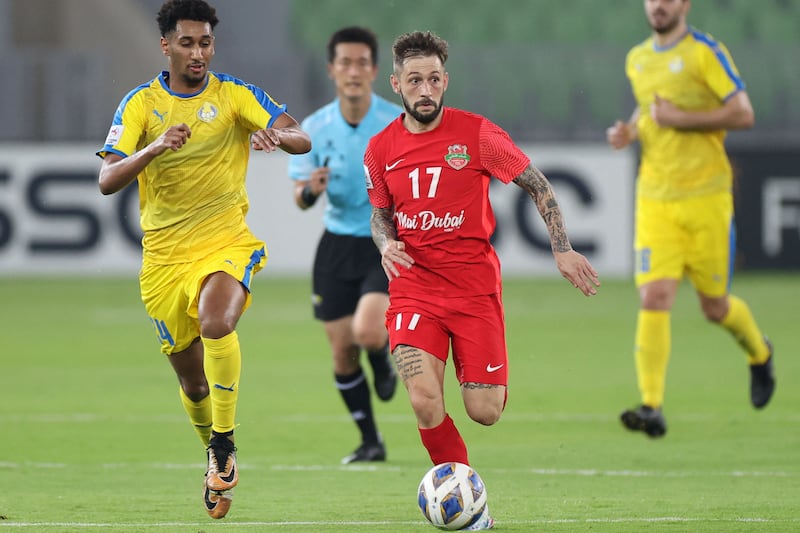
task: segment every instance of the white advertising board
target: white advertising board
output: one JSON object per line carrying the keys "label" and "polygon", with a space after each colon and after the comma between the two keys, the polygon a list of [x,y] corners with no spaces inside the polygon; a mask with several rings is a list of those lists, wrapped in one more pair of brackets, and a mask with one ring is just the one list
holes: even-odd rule
{"label": "white advertising board", "polygon": [[[135,186],[110,196],[100,195],[96,179],[101,160],[94,155],[98,146],[83,144],[0,145],[0,275],[136,275],[140,264],[138,198]],[[625,277],[632,271],[632,215],[635,162],[631,153],[611,151],[605,144],[546,144],[522,147],[535,163],[551,180],[564,214],[572,244],[587,255],[603,277]],[[321,218],[324,200],[306,213],[296,208],[292,198],[292,183],[286,173],[289,155],[252,153],[248,180],[251,208],[248,220],[255,234],[267,242],[270,257],[266,272],[278,275],[309,275],[316,242],[322,229]],[[557,275],[544,226],[533,203],[519,187],[495,182],[491,191],[497,222],[495,242],[506,275]]]}

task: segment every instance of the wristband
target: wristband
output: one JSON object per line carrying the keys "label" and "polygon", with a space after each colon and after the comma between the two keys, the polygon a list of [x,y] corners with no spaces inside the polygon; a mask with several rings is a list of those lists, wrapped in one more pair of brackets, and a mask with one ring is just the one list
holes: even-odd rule
{"label": "wristband", "polygon": [[301,195],[301,199],[306,206],[306,207],[310,207],[314,205],[317,200],[318,196],[314,194],[309,183],[302,189]]}

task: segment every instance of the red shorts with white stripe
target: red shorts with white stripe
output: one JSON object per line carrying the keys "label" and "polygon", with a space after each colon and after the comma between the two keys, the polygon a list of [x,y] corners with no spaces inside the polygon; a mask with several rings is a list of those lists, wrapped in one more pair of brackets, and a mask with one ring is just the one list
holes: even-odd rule
{"label": "red shorts with white stripe", "polygon": [[505,336],[504,312],[500,293],[476,296],[448,298],[432,296],[419,297],[390,295],[390,305],[386,322],[392,351],[399,345],[406,345],[421,349],[446,362],[451,348],[458,383],[468,382],[508,386],[508,357]]}

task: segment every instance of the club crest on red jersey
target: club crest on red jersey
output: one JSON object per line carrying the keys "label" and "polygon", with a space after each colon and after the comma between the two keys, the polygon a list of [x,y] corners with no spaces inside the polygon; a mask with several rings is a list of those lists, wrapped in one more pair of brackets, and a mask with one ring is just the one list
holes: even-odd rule
{"label": "club crest on red jersey", "polygon": [[445,161],[455,170],[459,170],[465,167],[469,162],[471,158],[467,151],[466,145],[459,144],[455,144],[448,147],[448,152],[444,157]]}

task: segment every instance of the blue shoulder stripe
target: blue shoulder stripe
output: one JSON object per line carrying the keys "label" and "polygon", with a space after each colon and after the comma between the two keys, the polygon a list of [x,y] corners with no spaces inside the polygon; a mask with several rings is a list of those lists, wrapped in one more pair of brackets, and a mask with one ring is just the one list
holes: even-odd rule
{"label": "blue shoulder stripe", "polygon": [[721,49],[718,42],[707,34],[692,28],[689,30],[695,40],[708,46],[713,52],[736,87],[736,88],[740,90],[745,88],[745,84],[741,77],[736,74],[728,58]]}
{"label": "blue shoulder stripe", "polygon": [[122,124],[122,115],[126,106],[131,99],[138,93],[143,90],[147,89],[152,84],[152,80],[148,82],[140,85],[132,90],[123,98],[118,107],[113,118],[112,124],[117,125]]}
{"label": "blue shoulder stripe", "polygon": [[270,123],[265,127],[271,127],[277,117],[286,111],[286,104],[281,105],[276,102],[261,88],[228,74],[212,72],[210,73],[218,78],[221,83],[231,83],[244,87],[252,93],[263,108],[269,112],[271,116]]}

